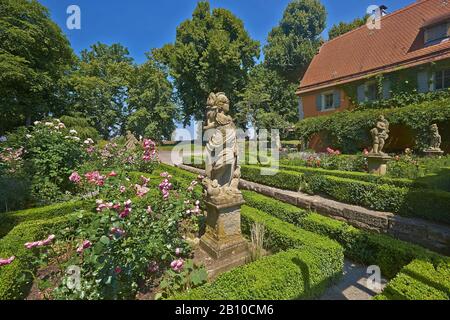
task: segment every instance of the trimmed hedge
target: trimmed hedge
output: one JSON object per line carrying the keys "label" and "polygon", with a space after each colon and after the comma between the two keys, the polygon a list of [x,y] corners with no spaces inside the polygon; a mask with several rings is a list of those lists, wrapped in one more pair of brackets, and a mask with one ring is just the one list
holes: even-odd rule
{"label": "trimmed hedge", "polygon": [[450,224],[450,193],[438,190],[424,189],[413,189],[395,187],[385,184],[380,185],[368,182],[326,175],[310,175],[292,171],[279,170],[278,173],[273,169],[267,169],[269,173],[271,171],[276,175],[261,175],[261,168],[256,166],[243,166],[241,170],[243,178],[251,181],[278,188],[296,191],[302,190],[311,194],[321,194],[332,198],[338,201],[350,204],[359,205],[373,210],[393,212],[403,216],[412,217],[417,217],[433,221]]}
{"label": "trimmed hedge", "polygon": [[276,252],[289,249],[291,250],[266,257],[244,266],[239,267],[221,275],[213,282],[171,298],[178,300],[281,300],[313,298],[321,294],[330,284],[342,274],[343,266],[343,249],[339,244],[325,237],[298,228],[291,224],[284,222],[261,211],[244,205],[241,211],[242,216],[243,232],[248,235],[252,224],[258,222],[265,226],[265,231],[266,248]]}
{"label": "trimmed hedge", "polygon": [[411,263],[402,269],[400,273],[391,281],[390,281],[382,293],[374,298],[378,300],[450,300],[450,263],[443,261],[433,264],[427,261],[420,260],[416,260]]}
{"label": "trimmed hedge", "polygon": [[388,278],[392,278],[406,265],[415,259],[426,259],[432,261],[440,260],[441,256],[419,246],[395,239],[389,236],[380,234],[373,233],[353,227],[346,223],[327,217],[318,214],[305,211],[294,206],[250,191],[243,191],[244,198],[248,205],[255,208],[266,212],[286,222],[292,223],[301,228],[330,238],[341,244],[345,250],[345,256],[354,261],[369,265],[377,264],[381,268],[383,275]]}
{"label": "trimmed hedge", "polygon": [[324,272],[323,267],[329,263],[322,255],[317,255],[312,251],[297,249],[286,251],[275,255],[262,258],[255,262],[234,269],[221,275],[213,282],[192,290],[188,292],[171,298],[175,300],[288,300],[314,298],[321,294],[327,287],[331,280],[340,273],[339,269],[330,274]]}
{"label": "trimmed hedge", "polygon": [[438,222],[450,224],[450,193],[437,190],[400,188],[387,185],[377,185],[372,183],[337,177],[322,175],[314,175],[305,178],[306,188],[310,193],[326,195],[341,202],[358,205],[375,210],[392,212],[403,216],[412,217],[416,217]]}
{"label": "trimmed hedge", "polygon": [[304,230],[289,223],[283,221],[260,210],[244,205],[241,209],[242,232],[247,235],[250,235],[251,226],[255,223],[259,223],[265,226],[265,240],[266,248],[274,252],[282,251],[294,248],[303,248],[310,250],[318,251],[322,254],[326,254],[330,260],[342,266],[343,260],[343,248],[336,242],[327,237]]}
{"label": "trimmed hedge", "polygon": [[[32,282],[32,276],[30,272],[34,272],[32,263],[34,259],[33,251],[25,248],[24,245],[27,242],[35,241],[46,237],[57,230],[69,226],[69,223],[74,221],[70,218],[75,215],[65,216],[44,220],[24,222],[15,227],[4,237],[0,241],[0,258],[15,256],[16,258],[11,264],[0,268],[0,300],[17,300],[25,298]],[[72,223],[70,225],[73,227]]]}
{"label": "trimmed hedge", "polygon": [[48,219],[69,214],[79,209],[84,209],[89,210],[95,207],[94,206],[91,201],[73,201],[75,202],[61,203],[57,204],[43,207],[24,210],[19,211],[0,214],[0,238],[4,237],[15,226],[19,224],[24,222],[44,219]]}
{"label": "trimmed hedge", "polygon": [[[327,170],[319,168],[312,168],[300,166],[280,165],[280,169],[284,170],[300,172],[306,174],[316,174],[339,177],[368,182],[376,184],[386,184],[398,187],[417,188],[439,188],[440,184],[433,184],[430,178],[430,182],[411,180],[412,179],[394,178],[390,178],[371,174],[363,172],[344,171],[338,170]],[[436,174],[431,174],[426,177],[438,178]],[[450,175],[446,178],[450,179]]]}

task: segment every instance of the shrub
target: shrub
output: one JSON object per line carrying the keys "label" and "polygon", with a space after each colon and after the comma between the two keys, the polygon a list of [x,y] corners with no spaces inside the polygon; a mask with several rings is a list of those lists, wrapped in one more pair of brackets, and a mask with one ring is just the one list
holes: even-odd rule
{"label": "shrub", "polygon": [[317,255],[311,251],[299,249],[294,249],[286,252],[282,252],[272,256],[266,257],[247,265],[236,268],[220,276],[213,282],[172,298],[176,300],[288,300],[314,298],[321,294],[327,287],[340,273],[342,269],[336,268],[326,269],[330,262],[322,255]]}
{"label": "shrub", "polygon": [[[345,256],[355,261],[368,265],[379,265],[385,277],[391,278],[400,271],[400,269],[415,259],[419,258],[434,261],[440,258],[439,255],[423,248],[403,241],[398,240],[386,235],[377,234],[355,228],[346,223],[314,213],[309,213],[296,207],[268,197],[249,191],[243,191],[244,197],[248,205],[268,213],[284,221],[295,224],[305,230],[328,237],[336,241],[342,245],[345,250]],[[275,210],[278,206],[279,210]],[[299,217],[295,217],[297,213]]]}
{"label": "shrub", "polygon": [[371,183],[349,179],[323,175],[313,175],[305,179],[307,184],[307,191],[314,194],[324,194],[342,202],[352,204],[358,205],[375,210],[392,212],[403,216],[416,217],[438,222],[450,224],[450,193],[437,190],[400,188],[388,185],[378,185]]}
{"label": "shrub", "polygon": [[90,201],[74,201],[67,203],[62,203],[44,207],[36,208],[13,212],[3,213],[5,214],[0,215],[0,239],[4,236],[15,226],[25,222],[39,220],[43,220],[50,219],[63,216],[74,212],[80,209],[85,209],[87,210],[95,208]]}
{"label": "shrub", "polygon": [[[32,251],[25,248],[24,245],[26,242],[33,241],[46,237],[51,233],[68,226],[70,220],[68,216],[64,216],[46,220],[31,221],[20,224],[13,229],[4,237],[0,241],[0,257],[6,257],[15,256],[16,258],[12,264],[0,268],[0,300],[17,300],[25,298],[33,280],[34,264],[33,264],[35,257]],[[72,228],[76,227],[73,223],[70,225]]]}
{"label": "shrub", "polygon": [[419,260],[415,260],[403,268],[399,274],[391,281],[388,284],[381,295],[376,296],[375,299],[382,300],[450,300],[450,261],[440,261],[434,264],[428,261]]}
{"label": "shrub", "polygon": [[391,125],[403,125],[411,129],[417,133],[417,147],[420,151],[427,143],[429,126],[433,123],[441,123],[450,120],[450,107],[449,98],[437,101],[428,101],[394,109],[386,109],[366,110],[358,111],[354,110],[341,112],[330,115],[308,118],[299,122],[296,127],[297,135],[301,141],[307,139],[313,135],[322,132],[326,132],[333,137],[336,143],[334,146],[346,153],[353,153],[361,151],[362,148],[370,145],[371,141],[369,131],[374,125],[379,115],[383,114],[389,121]]}
{"label": "shrub", "polygon": [[44,123],[36,122],[34,126],[29,128],[20,128],[8,136],[7,145],[22,152],[18,157],[22,161],[22,165],[14,170],[14,175],[29,177],[31,186],[31,194],[32,198],[37,205],[47,204],[64,199],[64,192],[70,191],[72,186],[68,180],[69,175],[80,165],[86,156],[83,146],[83,142],[76,135],[76,131],[70,131],[59,120],[55,119]]}

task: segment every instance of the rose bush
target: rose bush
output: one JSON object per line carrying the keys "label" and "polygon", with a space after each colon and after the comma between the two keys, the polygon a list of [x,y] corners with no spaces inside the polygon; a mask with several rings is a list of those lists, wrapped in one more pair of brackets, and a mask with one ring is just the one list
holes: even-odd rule
{"label": "rose bush", "polygon": [[[54,299],[131,299],[149,283],[156,281],[164,274],[166,280],[162,283],[161,292],[174,292],[203,283],[206,279],[204,269],[191,266],[189,261],[190,247],[184,238],[190,234],[186,229],[187,221],[196,221],[201,212],[199,208],[200,202],[195,197],[195,193],[182,187],[178,189],[170,181],[174,178],[164,171],[158,178],[141,176],[140,181],[131,181],[122,169],[105,173],[94,171],[85,174],[73,173],[67,177],[68,181],[87,192],[95,190],[97,209],[95,214],[79,211],[76,220],[88,221],[80,225],[75,221],[69,224],[77,227],[62,230],[47,239],[28,244],[31,250],[42,250],[36,263],[42,268],[44,260],[47,268],[57,266],[58,285],[47,298]],[[77,266],[81,269],[80,288],[68,286],[72,278],[64,272],[71,266]],[[170,290],[165,286],[169,283],[173,283]],[[176,276],[170,272],[177,272]]]}

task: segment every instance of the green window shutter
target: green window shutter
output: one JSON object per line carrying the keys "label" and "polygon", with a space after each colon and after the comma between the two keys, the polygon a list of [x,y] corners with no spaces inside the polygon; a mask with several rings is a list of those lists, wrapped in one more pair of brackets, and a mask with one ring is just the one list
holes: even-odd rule
{"label": "green window shutter", "polygon": [[420,71],[417,76],[418,82],[418,92],[421,93],[425,93],[429,91],[429,79],[428,72],[426,71]]}
{"label": "green window shutter", "polygon": [[362,103],[366,101],[365,86],[365,84],[362,84],[357,87],[357,99],[358,103]]}
{"label": "green window shutter", "polygon": [[341,91],[339,90],[335,90],[334,93],[334,106],[335,108],[339,108],[341,105]]}
{"label": "green window shutter", "polygon": [[322,94],[318,94],[317,96],[316,94],[316,107],[317,111],[321,111],[322,109]]}
{"label": "green window shutter", "polygon": [[389,79],[385,79],[384,81],[383,79],[383,99],[390,99],[391,97],[391,81]]}

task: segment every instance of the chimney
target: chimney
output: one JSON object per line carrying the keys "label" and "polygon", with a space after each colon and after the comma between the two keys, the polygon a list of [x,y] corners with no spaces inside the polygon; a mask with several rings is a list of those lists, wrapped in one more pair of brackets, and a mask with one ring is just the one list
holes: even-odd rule
{"label": "chimney", "polygon": [[385,5],[380,5],[381,16],[384,16],[388,14],[387,11],[388,7]]}

